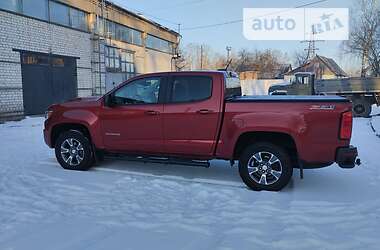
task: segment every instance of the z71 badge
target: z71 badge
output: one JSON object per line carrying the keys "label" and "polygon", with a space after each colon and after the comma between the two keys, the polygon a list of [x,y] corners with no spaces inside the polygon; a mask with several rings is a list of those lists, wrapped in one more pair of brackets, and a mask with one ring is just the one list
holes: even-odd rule
{"label": "z71 badge", "polygon": [[335,105],[312,105],[310,108],[310,110],[335,110]]}

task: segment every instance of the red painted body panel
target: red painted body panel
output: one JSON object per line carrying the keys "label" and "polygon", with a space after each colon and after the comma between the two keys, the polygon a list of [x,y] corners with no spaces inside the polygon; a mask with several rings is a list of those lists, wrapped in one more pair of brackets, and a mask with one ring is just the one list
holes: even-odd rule
{"label": "red painted body panel", "polygon": [[247,132],[276,132],[288,134],[294,139],[300,159],[309,163],[323,163],[334,162],[336,150],[339,147],[349,146],[349,140],[342,141],[338,139],[340,123],[340,117],[343,112],[350,110],[350,106],[346,103],[336,104],[336,109],[331,111],[323,110],[311,110],[311,107],[320,103],[305,103],[295,102],[283,103],[253,102],[251,103],[227,103],[225,109],[224,120],[220,140],[218,144],[216,156],[229,159],[232,158],[235,146],[239,136]]}
{"label": "red painted body panel", "polygon": [[[99,113],[102,126],[102,135],[105,149],[112,151],[125,151],[139,153],[139,152],[148,153],[163,153],[164,151],[162,115],[163,111],[163,104],[156,104],[154,105],[133,105],[114,107],[102,107]],[[149,114],[150,111],[157,112],[156,114]]]}
{"label": "red painted body panel", "polygon": [[[52,131],[55,126],[63,124],[81,124],[89,130],[92,141],[96,148],[114,152],[128,152],[159,155],[171,155],[197,159],[211,159],[216,158],[233,159],[234,149],[239,138],[243,134],[249,132],[277,132],[286,134],[292,137],[295,142],[300,160],[309,163],[326,163],[335,162],[336,152],[339,147],[349,147],[350,140],[339,140],[340,117],[342,113],[351,109],[351,105],[347,103],[334,103],[335,110],[326,110],[312,109],[312,106],[322,104],[317,102],[246,102],[224,102],[224,74],[217,72],[182,72],[180,73],[162,73],[143,75],[136,78],[169,75],[207,75],[213,78],[212,98],[203,101],[191,103],[172,104],[134,105],[119,107],[105,107],[103,98],[93,98],[79,99],[59,105],[53,105],[49,110],[53,110],[53,115],[45,123],[44,135],[46,143],[52,148]],[[198,113],[200,110],[210,110],[205,114]],[[155,115],[147,114],[146,111],[154,111]]]}
{"label": "red painted body panel", "polygon": [[[213,157],[214,149],[216,145],[217,133],[220,126],[222,111],[221,104],[222,106],[223,85],[220,84],[223,80],[220,74],[213,74],[213,80],[214,84],[212,90],[212,94],[209,99],[197,102],[166,104],[164,106],[163,120],[165,149],[165,154],[173,154],[211,158]],[[210,74],[204,73],[203,74],[207,76]],[[196,75],[203,75],[199,73]]]}
{"label": "red painted body panel", "polygon": [[44,135],[45,141],[50,147],[55,147],[52,143],[52,133],[54,128],[61,125],[66,124],[78,124],[86,127],[91,135],[91,139],[94,144],[100,148],[104,148],[103,144],[103,140],[101,130],[101,126],[99,118],[99,111],[102,106],[102,100],[99,98],[89,97],[91,98],[79,98],[69,102],[63,104],[50,106],[49,110],[54,110],[54,114],[49,119],[45,121]]}

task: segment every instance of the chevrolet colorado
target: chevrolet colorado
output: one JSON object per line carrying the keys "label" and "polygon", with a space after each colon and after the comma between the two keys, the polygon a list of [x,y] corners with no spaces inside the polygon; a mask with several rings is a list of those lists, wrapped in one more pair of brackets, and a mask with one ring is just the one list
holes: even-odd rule
{"label": "chevrolet colorado", "polygon": [[354,168],[358,150],[350,145],[352,126],[352,118],[351,103],[345,98],[332,96],[241,96],[239,81],[234,80],[229,73],[215,71],[173,72],[141,75],[127,81],[101,97],[80,98],[61,104],[52,105],[48,110],[44,131],[44,138],[47,145],[55,150],[56,158],[63,168],[73,170],[87,170],[106,153],[141,156],[149,156],[206,161],[213,159],[238,160],[240,176],[246,185],[255,190],[279,191],[288,184],[292,176],[293,168],[318,168],[328,166],[336,162],[343,168]]}

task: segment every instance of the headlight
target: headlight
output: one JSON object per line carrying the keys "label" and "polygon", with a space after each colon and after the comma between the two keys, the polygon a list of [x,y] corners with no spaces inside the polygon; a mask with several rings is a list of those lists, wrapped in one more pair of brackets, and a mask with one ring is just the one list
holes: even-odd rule
{"label": "headlight", "polygon": [[48,119],[52,116],[53,112],[54,111],[48,110],[50,111],[46,111],[45,114],[45,119]]}

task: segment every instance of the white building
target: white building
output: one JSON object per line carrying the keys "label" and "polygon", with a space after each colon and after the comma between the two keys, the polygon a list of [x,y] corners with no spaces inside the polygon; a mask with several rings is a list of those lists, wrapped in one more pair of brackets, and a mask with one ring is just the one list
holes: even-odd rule
{"label": "white building", "polygon": [[117,84],[137,74],[152,72],[175,70],[174,61],[174,55],[180,39],[180,35],[173,31],[110,2],[98,0],[0,0],[0,116],[39,114],[43,113],[50,104],[64,101],[72,98],[103,94]]}

